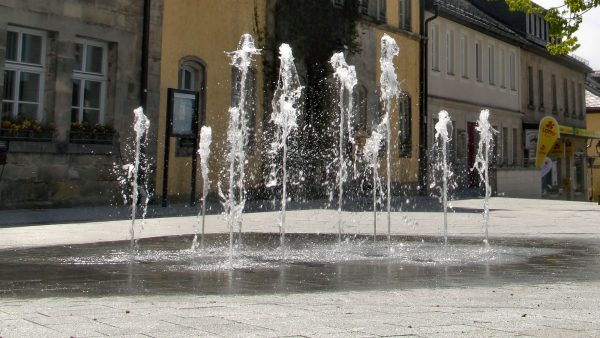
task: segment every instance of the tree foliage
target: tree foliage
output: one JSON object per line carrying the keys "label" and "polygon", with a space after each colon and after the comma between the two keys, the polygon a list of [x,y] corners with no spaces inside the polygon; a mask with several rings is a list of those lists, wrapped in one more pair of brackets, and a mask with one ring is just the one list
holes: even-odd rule
{"label": "tree foliage", "polygon": [[583,19],[583,15],[591,9],[600,5],[600,0],[564,0],[564,4],[559,6],[553,7],[546,10],[540,7],[530,0],[505,0],[512,11],[521,11],[529,13],[535,13],[544,14],[545,19],[549,24],[549,31],[550,43],[546,46],[550,53],[557,55],[564,55],[577,49],[580,45],[576,36],[574,35],[578,29]]}

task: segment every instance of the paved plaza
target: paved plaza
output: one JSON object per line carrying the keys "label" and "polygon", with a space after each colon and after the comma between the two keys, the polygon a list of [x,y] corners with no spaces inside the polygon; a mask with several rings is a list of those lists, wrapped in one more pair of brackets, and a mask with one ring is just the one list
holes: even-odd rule
{"label": "paved plaza", "polygon": [[[488,285],[471,285],[458,279],[454,286],[430,287],[353,289],[311,292],[263,292],[259,294],[204,294],[200,293],[166,294],[53,297],[29,297],[4,295],[0,297],[0,337],[92,337],[115,336],[138,337],[247,336],[275,337],[300,336],[310,337],[331,336],[371,337],[384,336],[569,336],[600,336],[600,279],[576,279],[558,282],[522,280],[517,277],[514,282],[495,283]],[[600,243],[600,206],[594,203],[500,198],[490,200],[491,212],[489,231],[491,242],[502,239],[549,240],[555,243]],[[0,255],[9,255],[16,249],[127,240],[130,221],[124,220],[61,223],[59,215],[69,211],[61,210],[34,211],[53,219],[55,224],[27,225],[27,211],[23,211],[21,222],[16,211],[7,212],[0,230]],[[460,238],[479,239],[482,233],[481,199],[452,201],[454,209],[448,216],[450,241]],[[417,238],[439,236],[442,232],[442,212],[393,212],[392,219],[392,232]],[[298,210],[287,213],[288,233],[337,233],[337,214],[335,210]],[[197,220],[192,216],[158,217],[147,219],[141,237],[153,237],[192,234]],[[276,211],[244,214],[244,230],[250,232],[278,232]],[[372,234],[372,212],[344,212],[344,233]],[[207,233],[225,233],[225,223],[221,215],[209,215],[207,219]],[[385,215],[380,213],[379,231],[386,230]],[[600,263],[598,252],[592,252],[592,260],[596,269]],[[21,226],[10,226],[6,219],[13,219]],[[85,213],[85,209],[71,209],[72,212]]]}

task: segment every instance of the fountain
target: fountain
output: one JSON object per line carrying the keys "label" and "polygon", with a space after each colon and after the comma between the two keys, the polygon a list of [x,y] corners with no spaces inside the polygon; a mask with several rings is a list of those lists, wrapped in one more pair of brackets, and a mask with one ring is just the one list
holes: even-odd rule
{"label": "fountain", "polygon": [[[338,166],[338,172],[336,178],[338,186],[338,241],[341,242],[342,236],[342,215],[343,193],[343,185],[347,177],[347,165],[344,153],[344,147],[347,141],[354,145],[353,130],[354,121],[353,100],[352,92],[357,82],[355,67],[347,64],[344,57],[343,53],[339,52],[333,55],[330,62],[334,70],[334,76],[337,82],[338,87],[339,125],[338,154],[337,162]],[[346,122],[346,131],[343,129]]]}
{"label": "fountain", "polygon": [[489,181],[489,155],[493,148],[493,135],[498,132],[493,128],[489,122],[489,110],[486,109],[481,111],[476,128],[480,135],[476,157],[473,169],[477,170],[485,188],[483,220],[484,242],[487,246],[489,244],[488,237],[489,211],[489,199],[492,193]]}
{"label": "fountain", "polygon": [[[280,71],[276,89],[272,101],[272,113],[270,121],[274,124],[276,128],[274,140],[271,144],[270,153],[272,160],[270,176],[267,184],[268,188],[277,185],[279,168],[281,171],[281,183],[282,187],[280,221],[281,248],[285,248],[285,217],[287,201],[287,186],[288,182],[287,165],[288,139],[291,133],[295,131],[298,127],[297,120],[299,109],[299,103],[302,93],[302,89],[295,66],[291,47],[286,44],[282,44],[279,49],[280,55]],[[280,151],[282,160],[281,169],[277,163],[276,158]]]}
{"label": "fountain", "polygon": [[[198,151],[198,155],[200,156],[201,164],[201,169],[203,185],[202,198],[202,205],[200,213],[198,215],[198,224],[200,221],[201,216],[201,239],[199,245],[200,249],[204,249],[205,226],[206,206],[206,199],[210,183],[208,175],[209,170],[208,165],[210,154],[210,148],[212,140],[212,131],[211,127],[203,126],[200,132],[200,137]],[[198,230],[196,226],[196,229],[192,245],[192,249],[197,249],[198,246],[197,239]]]}
{"label": "fountain", "polygon": [[[150,122],[144,114],[142,107],[138,107],[134,112],[134,132],[135,136],[134,145],[134,163],[126,165],[127,171],[127,176],[131,185],[131,223],[129,231],[130,233],[130,248],[133,250],[136,244],[136,230],[135,232],[137,204],[141,203],[142,221],[140,225],[140,231],[143,230],[145,216],[146,216],[148,201],[149,203],[148,185],[147,181],[148,177],[148,162],[146,156],[142,152],[142,148],[145,147],[147,140],[147,134],[150,124]],[[142,200],[138,201],[140,197],[140,187],[143,191]],[[142,182],[142,187],[138,186],[140,178]]]}
{"label": "fountain", "polygon": [[384,112],[380,128],[385,130],[386,150],[386,160],[387,198],[386,203],[388,232],[387,236],[390,243],[391,239],[391,136],[390,115],[393,109],[394,99],[398,99],[400,92],[393,62],[393,58],[399,54],[399,48],[393,38],[386,34],[384,34],[381,40],[381,48],[380,67],[381,71],[380,80],[380,100],[382,104]]}
{"label": "fountain", "polygon": [[441,159],[442,175],[442,184],[441,191],[443,208],[444,218],[444,244],[447,245],[447,228],[448,224],[447,219],[448,197],[448,182],[452,172],[449,169],[447,154],[448,149],[448,144],[451,140],[452,130],[452,122],[447,111],[443,110],[438,113],[438,121],[435,125],[435,147],[437,151],[441,155]]}
{"label": "fountain", "polygon": [[382,196],[382,191],[381,180],[379,174],[379,151],[381,143],[383,139],[383,134],[379,131],[373,129],[371,136],[366,140],[363,152],[363,157],[372,174],[372,182],[373,186],[372,190],[373,206],[373,241],[376,241],[377,231],[377,205],[378,201],[377,196],[379,190],[379,196]]}
{"label": "fountain", "polygon": [[[287,179],[286,148],[295,130],[301,91],[290,47],[282,44],[280,51],[282,68],[273,100],[271,121],[276,127],[276,138],[271,145],[272,157],[282,156],[281,167],[272,171],[269,180],[273,185],[282,184],[280,234],[265,232],[245,234],[244,253],[232,261],[234,225],[240,225],[245,202],[244,179],[246,119],[243,102],[231,106],[227,139],[228,143],[229,190],[227,195],[220,189],[229,233],[210,233],[205,236],[204,218],[209,228],[219,223],[219,215],[206,215],[206,193],[209,185],[208,170],[212,133],[210,127],[203,127],[200,133],[199,153],[201,160],[203,187],[200,250],[189,250],[197,247],[199,215],[187,223],[195,232],[163,233],[162,237],[143,239],[138,250],[129,250],[119,241],[78,245],[59,245],[26,249],[4,250],[0,258],[0,294],[44,296],[83,294],[91,295],[172,293],[221,294],[354,290],[375,290],[435,287],[478,286],[511,284],[517,276],[526,282],[547,279],[569,282],[573,276],[599,280],[598,244],[562,242],[552,239],[539,240],[512,238],[499,240],[493,247],[482,248],[478,238],[458,238],[450,245],[439,246],[439,236],[421,233],[410,236],[391,236],[390,189],[390,127],[389,118],[398,89],[391,59],[399,52],[388,36],[382,41],[382,99],[385,115],[366,141],[362,155],[373,178],[373,241],[369,235],[371,213],[356,213],[357,223],[367,226],[367,232],[359,227],[347,245],[341,245],[341,206],[346,165],[343,145],[352,142],[352,90],[357,80],[353,67],[347,65],[342,54],[332,57],[340,92],[340,133],[338,173],[339,203],[337,214],[331,212],[333,226],[337,215],[338,234],[321,234],[321,227],[305,233],[286,233]],[[135,242],[136,206],[139,199],[142,204],[143,219],[148,195],[140,196],[140,181],[144,186],[148,168],[142,150],[149,123],[141,108],[135,110],[135,159],[127,167],[132,203],[130,231],[132,248]],[[489,111],[482,111],[478,127],[481,136],[476,166],[486,186],[485,210],[484,214],[486,243],[490,196],[488,167],[493,131],[488,121]],[[436,139],[442,149],[444,220],[444,243],[447,243],[447,191],[450,174],[446,152],[451,133],[450,118],[446,112],[440,112],[440,121],[436,125]],[[240,102],[244,101],[245,74],[253,56],[258,53],[250,36],[244,35],[239,50],[229,54],[235,67],[240,67],[241,81],[234,87],[240,90]],[[377,203],[382,201],[382,195],[387,197],[388,243],[377,242]],[[328,211],[312,210],[293,213],[287,209],[288,223],[294,216],[307,227],[318,223],[314,217],[328,217]],[[380,174],[379,149],[384,138],[387,142],[387,195],[384,195]],[[161,229],[174,225],[169,231],[187,224],[185,218],[165,218],[151,221]],[[276,215],[265,212],[246,216],[253,221],[267,226]],[[479,217],[470,210],[464,213],[464,218],[475,215],[462,226],[477,224]],[[107,222],[102,226],[123,228],[121,222]],[[96,224],[81,224],[86,230],[98,231]],[[432,214],[430,223],[437,223],[437,214]],[[55,224],[51,231],[55,231],[66,225]],[[278,248],[285,248],[285,259]],[[401,224],[400,217],[394,213],[394,218]]]}
{"label": "fountain", "polygon": [[249,70],[253,61],[252,56],[260,54],[260,50],[255,47],[253,37],[249,34],[243,34],[238,45],[238,50],[226,54],[231,58],[231,65],[235,67],[240,75],[237,79],[238,83],[232,83],[233,88],[238,91],[239,101],[233,102],[229,110],[230,115],[227,133],[228,148],[227,161],[229,168],[229,182],[227,195],[221,190],[219,184],[219,192],[224,208],[230,234],[230,258],[233,254],[233,238],[234,226],[238,224],[238,244],[241,244],[242,218],[242,214],[246,200],[245,182],[246,148],[248,140],[248,113],[246,108],[246,104],[248,88],[246,88]]}

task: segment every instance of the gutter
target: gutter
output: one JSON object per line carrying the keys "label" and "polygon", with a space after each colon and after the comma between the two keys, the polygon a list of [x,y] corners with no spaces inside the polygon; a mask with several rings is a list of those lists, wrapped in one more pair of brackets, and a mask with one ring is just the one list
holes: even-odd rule
{"label": "gutter", "polygon": [[419,113],[420,113],[419,126],[419,161],[418,182],[420,194],[425,195],[427,190],[427,175],[428,171],[427,150],[427,109],[428,87],[428,77],[427,73],[428,67],[428,56],[427,52],[428,42],[428,23],[438,17],[438,5],[434,1],[434,15],[425,21],[425,1],[420,1],[420,30],[421,34],[420,55],[421,64],[419,77],[420,79]]}

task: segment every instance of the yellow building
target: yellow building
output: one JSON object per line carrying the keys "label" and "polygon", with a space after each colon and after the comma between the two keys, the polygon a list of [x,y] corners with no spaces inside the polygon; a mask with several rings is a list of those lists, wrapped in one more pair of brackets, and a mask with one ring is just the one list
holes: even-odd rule
{"label": "yellow building", "polygon": [[[590,169],[589,162],[585,169],[593,175],[588,175],[588,192],[589,200],[599,201],[600,197],[600,138],[593,138],[588,140],[588,144],[589,146],[587,152],[588,159],[593,159],[592,167]],[[600,95],[596,95],[590,91],[586,91],[586,117],[587,129],[600,134]]]}
{"label": "yellow building", "polygon": [[[278,70],[277,51],[280,43],[289,42],[293,49],[301,81],[308,86],[319,81],[313,67],[316,61],[321,62],[320,54],[331,56],[336,46],[342,49],[347,44],[357,47],[349,52],[348,64],[356,64],[359,84],[354,93],[362,98],[363,125],[358,129],[369,130],[371,122],[379,116],[379,101],[378,96],[380,39],[385,32],[396,40],[401,51],[396,61],[398,77],[404,94],[392,115],[393,181],[398,185],[409,184],[416,188],[418,171],[419,109],[419,5],[418,0],[368,0],[324,1],[320,3],[283,0],[204,0],[200,6],[197,0],[164,0],[160,82],[160,110],[158,126],[158,147],[156,175],[156,194],[162,197],[165,181],[168,187],[166,194],[169,201],[189,201],[191,189],[193,141],[188,137],[169,137],[168,173],[165,177],[165,152],[169,88],[184,89],[199,93],[199,118],[213,129],[213,142],[210,165],[211,193],[217,193],[217,182],[224,172],[227,143],[228,110],[232,99],[232,80],[234,76],[229,59],[225,52],[236,50],[241,34],[251,33],[262,53],[254,58],[252,76],[255,97],[251,125],[253,139],[250,143],[246,175],[249,180],[248,186],[259,191],[264,184],[264,171],[267,166],[263,131],[269,128],[270,102]],[[312,119],[326,119],[324,111],[313,109]],[[194,189],[201,191],[202,181],[198,178]],[[306,182],[313,183],[321,178],[308,177]],[[358,8],[349,12],[348,7],[354,3]],[[305,25],[313,20],[321,25]],[[340,31],[340,39],[331,38]],[[401,113],[409,118],[401,121]],[[311,135],[302,139],[312,139]]]}

